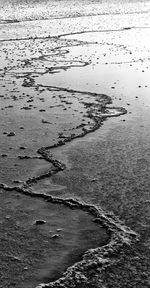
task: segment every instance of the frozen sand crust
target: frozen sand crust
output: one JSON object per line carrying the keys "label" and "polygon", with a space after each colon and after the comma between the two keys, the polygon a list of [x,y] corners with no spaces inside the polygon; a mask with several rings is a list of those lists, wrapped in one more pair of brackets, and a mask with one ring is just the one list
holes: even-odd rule
{"label": "frozen sand crust", "polygon": [[[83,272],[84,271],[86,270],[86,264],[84,267],[85,261],[82,263],[76,264],[78,265],[74,267],[69,270],[69,276],[67,273],[66,277],[57,282],[58,283],[50,284],[51,285],[60,285],[60,281],[64,282],[61,284],[64,285],[69,285],[68,287],[72,287],[70,285],[74,285],[79,285],[79,281],[81,285],[87,285],[87,278],[84,274],[84,272],[82,276],[78,271],[78,268],[82,269],[81,267],[83,267]],[[127,241],[128,244],[132,238],[132,235],[131,238],[127,236],[128,234],[129,233],[129,236],[130,234],[129,230],[127,233],[127,231],[125,231],[125,235],[123,234],[122,236],[122,226],[121,229],[121,236],[119,232],[119,236],[118,235],[118,230],[115,239],[115,241],[112,241],[110,246],[113,245],[113,248],[108,247],[108,251],[111,250],[111,251],[116,249],[116,246],[114,245],[117,245],[118,249],[121,244],[121,247],[123,243]],[[106,264],[110,263],[109,260],[100,260],[102,259],[95,260],[95,257],[92,260],[92,264],[91,265],[91,260],[88,262],[87,260],[88,266],[87,271],[88,270],[87,274],[89,274],[89,263],[90,261],[90,268],[91,266],[93,267],[94,265],[94,269],[98,266],[100,265],[101,267],[101,263]],[[96,130],[99,126],[99,123],[101,123],[101,119],[97,118],[98,123],[94,123],[96,124]],[[58,198],[57,200],[56,198],[56,203],[59,202],[63,201],[62,200]],[[106,253],[107,255],[107,247],[105,247],[104,254]],[[100,252],[100,257],[102,257],[103,253],[103,251],[101,251]],[[73,201],[74,204],[74,200],[72,199],[70,203],[70,199],[68,203],[70,204]],[[92,254],[90,252],[90,259],[93,258]],[[2,187],[7,190],[7,187],[5,186],[0,186]],[[115,220],[115,224],[111,225],[116,227],[116,222]],[[96,260],[96,264],[97,265],[93,264],[93,260],[95,262]],[[29,196],[31,194],[29,193],[25,191]],[[108,222],[111,222],[111,216],[109,220]],[[61,144],[65,143],[65,141],[63,142],[62,140]],[[137,236],[134,234],[133,234],[134,235],[133,239],[134,238]],[[126,239],[122,241],[122,238],[126,238]],[[77,274],[75,271],[77,266]],[[41,150],[42,153],[45,151]],[[34,195],[37,197],[40,197],[36,195]],[[109,256],[110,255],[109,253],[111,252],[108,252]],[[26,184],[30,184],[30,182]],[[97,250],[95,253],[97,254]],[[73,283],[74,281],[74,284],[71,284],[71,283]],[[21,189],[20,192],[22,193]],[[125,109],[124,112],[126,112]],[[99,216],[99,215],[100,214],[96,215]],[[116,228],[113,229],[116,230]],[[118,238],[118,236],[119,237],[119,241]],[[103,268],[105,266],[104,264]],[[35,180],[37,179],[32,179]],[[41,197],[43,197],[42,195]],[[49,199],[51,199],[50,197]],[[70,274],[71,272],[71,276]],[[89,285],[91,285],[90,283]],[[19,189],[18,190],[19,192]],[[44,197],[45,199],[45,196]],[[84,205],[83,206],[84,208]],[[102,252],[102,255],[101,253]],[[107,268],[107,265],[106,266]]]}

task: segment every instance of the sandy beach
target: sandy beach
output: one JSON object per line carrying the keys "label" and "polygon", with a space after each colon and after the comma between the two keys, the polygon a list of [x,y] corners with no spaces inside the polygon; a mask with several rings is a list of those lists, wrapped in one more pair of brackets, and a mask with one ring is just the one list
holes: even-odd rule
{"label": "sandy beach", "polygon": [[150,187],[150,66],[150,2],[145,0],[134,1],[128,0],[124,1],[64,0],[57,1],[43,0],[38,1],[0,0],[0,7],[0,160],[0,288],[42,288],[46,287],[65,288],[148,288],[150,284]]}

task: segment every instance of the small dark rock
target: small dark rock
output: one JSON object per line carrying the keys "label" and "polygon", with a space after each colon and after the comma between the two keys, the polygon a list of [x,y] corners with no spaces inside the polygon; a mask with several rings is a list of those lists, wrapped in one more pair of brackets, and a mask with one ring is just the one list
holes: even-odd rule
{"label": "small dark rock", "polygon": [[37,220],[36,220],[34,224],[37,225],[42,225],[46,223],[46,221],[41,219]]}
{"label": "small dark rock", "polygon": [[6,135],[9,137],[15,136],[15,132],[11,132]]}
{"label": "small dark rock", "polygon": [[1,157],[7,157],[7,154],[2,154]]}
{"label": "small dark rock", "polygon": [[55,234],[50,237],[54,239],[60,237],[60,235],[59,234]]}
{"label": "small dark rock", "polygon": [[21,145],[19,149],[24,150],[27,148],[23,146],[22,147]]}
{"label": "small dark rock", "polygon": [[47,110],[43,109],[40,109],[39,112],[45,112]]}
{"label": "small dark rock", "polygon": [[94,182],[98,179],[94,178],[90,180],[92,181],[90,182]]}
{"label": "small dark rock", "polygon": [[31,107],[27,106],[20,108],[22,110],[31,110]]}

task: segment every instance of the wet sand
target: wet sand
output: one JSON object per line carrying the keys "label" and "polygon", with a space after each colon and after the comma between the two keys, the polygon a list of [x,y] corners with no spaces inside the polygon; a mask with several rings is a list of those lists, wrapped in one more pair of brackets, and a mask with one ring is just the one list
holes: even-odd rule
{"label": "wet sand", "polygon": [[74,2],[60,1],[13,2],[8,0],[7,6],[2,0],[0,6],[1,15],[0,24],[0,59],[1,63],[0,74],[0,119],[1,123],[0,144],[0,156],[1,240],[1,287],[86,287],[149,287],[149,185],[149,164],[150,160],[149,149],[150,138],[149,134],[150,110],[149,87],[150,87],[149,74],[150,5],[147,1],[114,1],[108,4],[107,0],[102,3],[88,1]]}

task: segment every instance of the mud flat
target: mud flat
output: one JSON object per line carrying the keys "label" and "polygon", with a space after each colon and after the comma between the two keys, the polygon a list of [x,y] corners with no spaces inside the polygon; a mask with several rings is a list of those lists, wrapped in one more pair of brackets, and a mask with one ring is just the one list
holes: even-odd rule
{"label": "mud flat", "polygon": [[17,2],[1,1],[0,66],[0,154],[1,250],[1,287],[22,287],[26,288],[41,287],[63,287],[100,288],[149,287],[149,254],[149,190],[150,184],[149,179],[150,155],[149,151],[150,135],[149,131],[150,113],[149,89],[150,85],[149,70],[150,9],[148,1],[131,2],[113,1],[109,4],[86,1],[75,2],[67,1]]}

